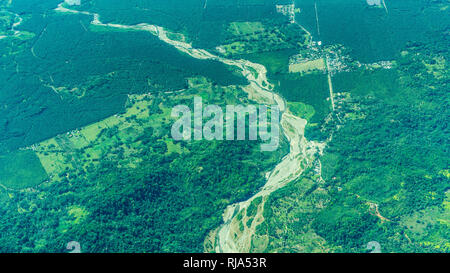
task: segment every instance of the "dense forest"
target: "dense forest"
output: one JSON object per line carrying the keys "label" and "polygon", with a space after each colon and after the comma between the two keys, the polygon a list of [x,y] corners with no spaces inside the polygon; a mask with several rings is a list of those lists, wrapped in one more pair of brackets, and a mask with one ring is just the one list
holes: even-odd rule
{"label": "dense forest", "polygon": [[58,134],[115,114],[123,110],[127,94],[176,90],[186,88],[187,84],[186,78],[199,75],[205,76],[222,85],[245,84],[246,80],[236,74],[224,65],[215,61],[202,61],[188,57],[162,42],[150,34],[143,32],[94,32],[87,29],[92,18],[84,15],[61,15],[49,10],[57,5],[53,2],[32,6],[29,1],[15,1],[9,10],[26,18],[19,28],[35,35],[25,40],[20,36],[0,40],[0,79],[2,83],[0,91],[0,103],[7,106],[0,108],[0,153],[27,146]]}
{"label": "dense forest", "polygon": [[[327,44],[343,44],[352,49],[356,58],[362,62],[374,62],[380,60],[391,60],[410,40],[432,42],[433,38],[429,31],[444,31],[448,26],[450,18],[447,8],[448,0],[385,0],[386,8],[370,6],[364,1],[332,0],[323,0],[319,1],[309,0],[295,0],[296,4],[303,12],[296,15],[299,22],[307,28],[317,40],[320,40]],[[317,27],[316,12],[316,5],[319,18],[319,27]]]}
{"label": "dense forest", "polygon": [[162,26],[177,32],[186,34],[196,47],[205,48],[213,48],[221,44],[227,36],[226,28],[228,23],[238,21],[284,20],[283,17],[276,13],[275,4],[284,1],[276,0],[186,0],[181,3],[177,0],[160,1],[158,0],[133,0],[127,1],[113,0],[89,0],[82,3],[81,9],[93,11],[102,15],[102,19],[106,22],[114,22],[124,24],[135,24],[144,22]]}

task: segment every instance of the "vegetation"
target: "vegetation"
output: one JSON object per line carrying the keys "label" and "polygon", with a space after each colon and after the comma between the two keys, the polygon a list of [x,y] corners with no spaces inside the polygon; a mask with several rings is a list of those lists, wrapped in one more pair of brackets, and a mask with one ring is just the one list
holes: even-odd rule
{"label": "vegetation", "polygon": [[47,179],[47,175],[38,158],[34,152],[29,150],[24,151],[18,151],[5,155],[0,156],[0,185],[9,188],[15,189],[30,188],[43,182]]}
{"label": "vegetation", "polygon": [[[15,1],[10,10],[26,18],[19,28],[35,34],[34,38],[25,41],[14,37],[0,40],[0,81],[3,83],[0,88],[0,104],[9,106],[0,108],[0,153],[12,151],[97,121],[123,111],[128,94],[154,93],[187,88],[187,78],[195,76],[204,76],[209,78],[216,84],[222,85],[245,84],[246,80],[223,64],[216,61],[194,59],[181,53],[171,46],[164,43],[149,33],[132,31],[127,32],[93,31],[88,28],[92,16],[61,14],[49,10],[57,5],[50,2],[43,7],[36,5],[30,12],[28,2],[40,2],[42,1]],[[25,118],[16,119],[17,115]]]}
{"label": "vegetation", "polygon": [[[335,134],[334,140],[326,151],[334,160],[330,161],[324,158],[325,178],[332,185],[342,187],[342,192],[335,196],[333,210],[343,206],[351,196],[357,196],[364,201],[378,204],[381,215],[391,221],[384,225],[397,225],[407,229],[400,233],[405,234],[413,241],[413,245],[424,247],[421,251],[447,251],[449,240],[445,224],[437,223],[418,236],[412,234],[402,220],[407,215],[416,215],[417,211],[427,211],[431,208],[446,215],[444,202],[449,185],[448,178],[443,174],[448,165],[448,131],[445,127],[449,117],[448,106],[449,99],[446,85],[449,77],[428,71],[426,64],[438,56],[448,57],[448,49],[443,45],[449,41],[446,39],[432,44],[414,44],[407,48],[409,53],[399,57],[397,72],[398,77],[395,82],[398,89],[394,92],[384,92],[382,88],[377,88],[381,93],[372,93],[373,97],[364,97],[358,103],[365,115],[364,119],[353,119],[347,122],[344,127]],[[354,238],[348,238],[343,241],[346,246],[356,245]],[[426,245],[422,240],[427,237],[433,237],[433,241]],[[367,230],[379,228],[375,225]],[[320,234],[327,236],[324,229]],[[354,145],[348,146],[349,140]],[[324,228],[323,223],[317,226]]]}
{"label": "vegetation", "polygon": [[288,102],[288,107],[291,112],[296,116],[300,117],[307,120],[309,122],[315,114],[314,106],[313,108],[312,106],[299,102]]}
{"label": "vegetation", "polygon": [[[383,252],[448,252],[450,245],[449,227],[450,215],[448,200],[450,183],[448,174],[449,132],[446,126],[449,116],[448,71],[448,66],[436,61],[448,58],[448,37],[430,44],[418,43],[410,44],[397,58],[397,66],[391,71],[354,72],[337,75],[334,79],[338,87],[351,93],[339,107],[339,115],[344,119],[337,130],[335,126],[321,126],[333,137],[320,160],[322,164],[321,179],[315,170],[305,173],[303,180],[296,182],[272,195],[265,207],[265,222],[258,227],[259,236],[266,235],[270,237],[266,251],[314,251],[365,252],[367,243],[371,241],[380,242]],[[311,196],[318,195],[322,198],[309,202]],[[334,117],[335,125],[341,123]]]}
{"label": "vegetation", "polygon": [[[277,152],[261,152],[259,141],[174,141],[171,137],[171,109],[179,103],[193,107],[193,96],[201,96],[205,105],[251,104],[243,86],[249,83],[232,68],[217,61],[192,58],[147,32],[92,26],[92,16],[80,14],[63,14],[52,11],[62,0],[16,0],[0,4],[0,182],[0,252],[65,252],[66,242],[79,241],[83,252],[202,252],[205,238],[222,224],[222,214],[226,206],[251,198],[266,181],[265,175],[288,153],[289,145],[284,137]],[[255,198],[237,217],[239,232],[248,232],[261,212],[264,220],[251,235],[251,252],[367,252],[367,242],[379,241],[383,252],[450,252],[450,142],[449,119],[450,115],[449,74],[449,33],[448,0],[419,0],[387,1],[387,9],[371,7],[363,1],[309,0],[296,1],[298,24],[290,24],[287,17],[276,11],[275,5],[286,1],[260,0],[187,0],[181,1],[141,0],[87,0],[71,8],[100,14],[102,22],[125,24],[150,23],[168,28],[170,38],[191,43],[196,47],[230,59],[245,59],[265,66],[274,91],[286,99],[287,111],[308,121],[305,138],[325,143],[324,149],[302,176],[268,196]],[[324,54],[337,63],[337,70],[325,71]],[[334,89],[334,110],[331,105],[328,75],[324,72],[330,72]],[[312,33],[314,41],[323,41],[324,48],[309,43],[310,38],[302,26]],[[393,65],[365,64],[387,59]],[[316,1],[319,15],[320,35],[318,31],[315,8]]]}
{"label": "vegetation", "polygon": [[302,102],[314,107],[315,115],[310,119],[314,123],[319,122],[321,123],[330,112],[331,105],[329,99],[329,90],[327,76],[322,73],[314,73],[312,74],[303,75],[295,74],[285,74],[275,75],[270,78],[276,85],[277,90],[289,101],[296,102]]}
{"label": "vegetation", "polygon": [[[370,7],[365,1],[329,0],[313,1],[315,0],[295,0],[296,4],[303,12],[296,14],[297,20],[309,30],[317,40],[321,40],[325,44],[342,44],[352,49],[355,58],[362,62],[369,63],[381,60],[391,60],[404,48],[409,41],[420,41],[428,43],[433,41],[430,31],[445,31],[449,24],[448,7],[448,0],[418,0],[386,1],[387,11],[383,8]],[[316,1],[319,17],[320,36],[317,32],[315,5]]]}
{"label": "vegetation", "polygon": [[294,73],[304,73],[312,71],[324,71],[325,69],[325,62],[323,58],[322,58],[314,60],[303,62],[304,63],[293,64],[289,65],[289,72]]}
{"label": "vegetation", "polygon": [[[202,96],[204,103],[247,103],[245,96],[239,88],[214,86],[209,82],[202,79],[190,79],[190,89],[176,95],[168,96],[135,95],[129,97],[125,112],[63,135],[44,141],[34,147],[51,179],[30,191],[14,191],[7,189],[1,191],[2,212],[0,243],[0,252],[63,252],[68,241],[75,240],[81,243],[83,252],[200,252],[207,233],[221,223],[222,212],[227,205],[246,199],[264,183],[263,173],[272,168],[286,151],[286,146],[275,153],[260,151],[259,142],[249,141],[220,142],[214,141],[173,142],[170,136],[170,125],[173,121],[170,115],[171,106],[179,104],[192,104],[194,94]],[[15,204],[20,204],[20,210],[14,209]]]}

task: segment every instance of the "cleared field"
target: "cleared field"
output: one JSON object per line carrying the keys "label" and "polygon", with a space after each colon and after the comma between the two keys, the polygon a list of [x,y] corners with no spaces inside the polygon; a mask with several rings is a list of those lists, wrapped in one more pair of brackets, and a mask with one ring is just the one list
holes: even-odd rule
{"label": "cleared field", "polygon": [[283,73],[288,72],[289,60],[290,57],[298,52],[294,49],[285,49],[283,50],[273,51],[253,53],[254,54],[248,54],[240,56],[241,58],[249,60],[253,62],[262,64],[267,68],[268,72],[272,74],[279,73]]}
{"label": "cleared field", "polygon": [[29,150],[18,151],[4,155],[0,155],[0,184],[8,188],[17,189],[22,189],[32,187],[41,183],[47,179],[47,174],[42,165],[39,159],[33,151]]}
{"label": "cleared field", "polygon": [[289,65],[289,72],[292,73],[305,73],[318,70],[323,71],[325,70],[325,62],[323,58],[322,58],[314,60],[303,62],[304,63],[293,64]]}
{"label": "cleared field", "polygon": [[[60,180],[73,170],[85,171],[105,160],[113,160],[118,161],[120,166],[133,168],[141,161],[140,154],[152,145],[153,137],[163,130],[162,126],[168,126],[170,119],[171,108],[154,103],[154,96],[143,95],[129,95],[126,111],[122,114],[118,114],[76,130],[62,134],[42,142],[36,145],[36,154],[42,163],[43,167],[52,180]],[[172,139],[166,137],[158,141],[154,146],[166,154],[186,152],[179,143],[174,143]],[[201,97],[203,92],[198,84],[195,89]],[[202,79],[191,79],[192,83],[200,83]],[[203,84],[210,91],[211,85]],[[185,97],[191,99],[192,95]]]}
{"label": "cleared field", "polygon": [[[0,171],[0,183],[9,188],[18,188],[31,187],[43,181],[48,177],[53,181],[59,181],[70,176],[76,171],[81,173],[87,172],[102,162],[108,161],[117,162],[122,167],[135,168],[142,160],[142,153],[148,150],[157,151],[163,154],[181,154],[189,151],[179,143],[175,143],[165,132],[172,121],[171,114],[172,104],[177,104],[170,100],[160,101],[153,96],[143,95],[129,95],[125,113],[115,115],[73,131],[64,133],[35,145],[35,151],[26,151],[24,155],[15,159],[15,155],[8,155],[0,158],[3,167]],[[186,101],[192,101],[194,95],[201,96],[206,100],[219,101],[225,101],[230,104],[236,102],[236,90],[231,87],[215,87],[209,82],[201,78],[192,78],[188,80],[191,88],[182,94],[177,94],[177,100]],[[12,161],[15,167],[5,164]],[[41,175],[37,175],[39,170],[39,166]]]}
{"label": "cleared field", "polygon": [[231,22],[228,29],[231,34],[236,35],[247,35],[255,33],[255,32],[264,31],[265,29],[262,23],[260,22]]}
{"label": "cleared field", "polygon": [[423,246],[431,247],[435,249],[442,250],[446,252],[450,251],[450,243],[446,241],[444,236],[431,236],[427,235],[427,230],[430,226],[439,224],[445,226],[450,227],[450,191],[446,191],[446,197],[441,208],[437,207],[430,207],[424,210],[418,211],[410,215],[405,216],[401,218],[400,223],[402,225],[405,227],[409,236],[412,239],[420,241]]}
{"label": "cleared field", "polygon": [[[168,115],[167,110],[161,115],[151,115],[149,111],[151,100],[143,95],[134,95],[129,97],[130,104],[125,113],[121,115],[115,115],[72,132],[64,134],[58,136],[40,143],[36,152],[48,174],[53,178],[62,177],[70,169],[76,168],[87,171],[88,166],[92,164],[96,165],[103,159],[119,153],[126,155],[123,165],[129,165],[133,162],[126,162],[129,155],[133,155],[139,150],[141,143],[137,140],[138,136],[142,134],[146,127],[141,125],[162,124],[163,115]],[[176,147],[172,147],[171,151],[176,151]]]}
{"label": "cleared field", "polygon": [[315,113],[314,107],[311,106],[303,103],[301,102],[288,102],[288,107],[291,113],[301,118],[305,119],[309,122],[314,115]]}
{"label": "cleared field", "polygon": [[[36,154],[40,160],[43,167],[50,177],[52,177],[52,175],[57,174],[64,172],[65,169],[70,167],[70,164],[66,163],[65,162],[65,158],[64,153],[62,150],[56,151],[58,150],[54,150],[51,152],[37,152]],[[58,145],[57,148],[59,148]]]}
{"label": "cleared field", "polygon": [[268,24],[244,22],[230,24],[227,29],[226,37],[222,43],[218,48],[218,52],[227,56],[233,56],[233,58],[238,58],[243,57],[237,55],[251,54],[272,51],[280,51],[288,49],[298,51],[305,43],[305,39],[304,31],[299,27],[295,25],[287,25],[280,27],[276,27],[272,25]]}

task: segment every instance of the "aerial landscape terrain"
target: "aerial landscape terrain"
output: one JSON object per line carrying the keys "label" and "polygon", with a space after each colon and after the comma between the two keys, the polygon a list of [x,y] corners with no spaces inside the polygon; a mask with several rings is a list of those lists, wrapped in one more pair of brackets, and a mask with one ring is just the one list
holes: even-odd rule
{"label": "aerial landscape terrain", "polygon": [[[126,252],[165,253],[367,253],[375,251],[386,253],[450,253],[450,69],[450,0],[0,0],[0,253],[69,253],[74,242],[82,253]],[[199,138],[195,126],[192,139],[173,138],[173,126],[178,122],[173,110],[180,106],[195,109],[200,98],[203,106],[213,105],[223,110],[233,106],[259,106],[258,132],[269,129],[277,146],[272,150],[263,149],[266,139],[252,139],[250,113],[243,113],[244,122],[250,129],[240,139],[238,130],[226,138]],[[270,122],[261,120],[261,105],[269,107]],[[234,126],[235,117],[228,117],[219,123]],[[193,123],[208,118],[193,112]]]}

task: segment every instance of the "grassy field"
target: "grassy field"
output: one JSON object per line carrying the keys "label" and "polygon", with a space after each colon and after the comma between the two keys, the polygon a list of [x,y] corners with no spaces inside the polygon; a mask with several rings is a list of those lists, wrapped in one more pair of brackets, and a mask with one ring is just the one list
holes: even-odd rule
{"label": "grassy field", "polygon": [[288,107],[291,113],[297,116],[307,120],[309,122],[311,119],[315,114],[315,112],[314,107],[311,106],[303,103],[301,102],[288,102]]}
{"label": "grassy field", "polygon": [[0,184],[8,188],[17,189],[29,188],[38,185],[47,179],[47,174],[38,158],[33,151],[29,150],[24,151],[18,151],[4,155],[0,155]]}
{"label": "grassy field", "polygon": [[284,25],[276,27],[272,25],[264,24],[260,22],[235,22],[228,25],[226,38],[220,47],[220,52],[225,55],[234,58],[239,57],[239,55],[265,52],[272,51],[280,51],[288,49],[298,49],[305,44],[305,38],[303,30],[297,26],[293,25]]}
{"label": "grassy field", "polygon": [[445,234],[435,234],[429,236],[430,226],[441,225],[445,226],[449,229],[450,225],[450,191],[446,191],[446,198],[443,203],[443,207],[430,207],[428,208],[403,217],[400,222],[407,230],[408,236],[415,240],[420,240],[424,246],[431,247],[438,250],[442,250],[447,252],[450,251],[450,244],[445,239]]}
{"label": "grassy field", "polygon": [[274,74],[279,73],[288,72],[289,60],[290,56],[294,55],[297,51],[293,49],[287,49],[283,50],[265,52],[262,52],[250,54],[240,56],[240,58],[246,59],[256,63],[263,64],[267,69],[269,73]]}
{"label": "grassy field", "polygon": [[232,33],[234,35],[247,35],[255,33],[255,32],[264,31],[265,28],[261,22],[231,22],[229,26],[228,31]]}
{"label": "grassy field", "polygon": [[[92,164],[97,165],[105,157],[120,153],[127,155],[122,163],[125,166],[132,166],[138,157],[131,157],[141,150],[141,142],[136,139],[150,126],[156,129],[164,123],[163,120],[171,113],[165,108],[162,114],[151,115],[149,108],[151,104],[152,100],[145,95],[134,95],[129,97],[129,105],[125,113],[119,115],[115,115],[77,130],[64,134],[58,136],[40,143],[37,149],[37,154],[47,172],[54,178],[61,177],[70,169],[75,169],[87,171],[88,167]],[[175,152],[181,150],[170,142],[170,152]]]}
{"label": "grassy field", "polygon": [[314,60],[295,64],[293,64],[289,65],[289,72],[292,73],[306,73],[311,71],[315,71],[319,70],[320,71],[324,71],[325,69],[325,63],[323,58],[322,58]]}

